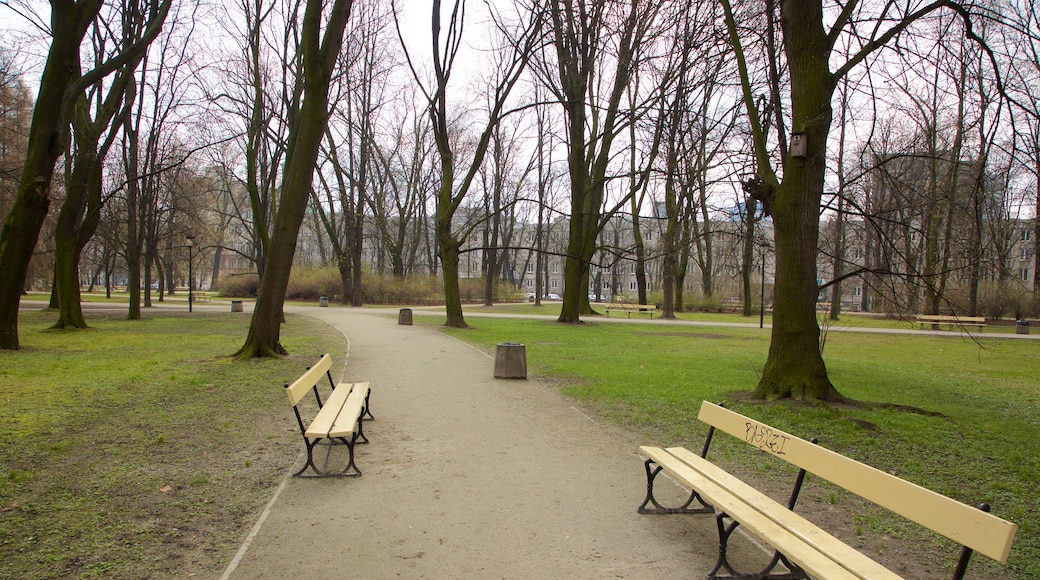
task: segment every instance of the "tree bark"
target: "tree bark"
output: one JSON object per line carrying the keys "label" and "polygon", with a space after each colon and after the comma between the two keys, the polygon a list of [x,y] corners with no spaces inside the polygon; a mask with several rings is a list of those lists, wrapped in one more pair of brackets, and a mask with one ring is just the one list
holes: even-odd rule
{"label": "tree bark", "polygon": [[801,133],[807,141],[807,153],[804,158],[788,155],[784,160],[784,177],[772,198],[775,244],[775,297],[770,346],[762,377],[754,393],[754,397],[765,399],[791,398],[834,401],[844,399],[830,382],[820,349],[820,331],[815,312],[816,286],[816,260],[819,232],[819,210],[825,179],[827,138],[832,118],[831,100],[835,86],[834,78],[828,68],[830,45],[824,28],[822,3],[818,0],[787,0],[781,3],[781,23],[790,73],[793,133]]}
{"label": "tree bark", "polygon": [[330,82],[352,6],[352,0],[335,0],[329,12],[325,33],[321,34],[322,0],[307,0],[300,40],[302,59],[303,102],[290,130],[280,205],[274,223],[271,245],[245,343],[234,356],[240,358],[280,356],[288,353],[280,343],[280,329],[284,318],[283,307],[300,228],[304,218],[320,144],[327,126]]}
{"label": "tree bark", "polygon": [[142,38],[99,66],[83,75],[79,74],[79,49],[87,30],[97,16],[103,4],[102,0],[51,0],[51,23],[52,39],[40,83],[27,145],[26,160],[13,205],[0,231],[0,280],[0,349],[19,349],[17,324],[18,307],[30,261],[50,205],[50,192],[55,164],[66,148],[73,95],[124,65],[147,47],[159,32],[170,6],[170,0],[165,0],[154,9]]}
{"label": "tree bark", "polygon": [[39,88],[27,145],[26,160],[13,205],[0,233],[0,283],[0,349],[16,349],[20,347],[18,333],[18,307],[24,287],[29,264],[50,205],[50,192],[55,164],[64,151],[71,111],[67,96],[70,87],[79,76],[79,48],[87,29],[101,9],[102,0],[82,0],[78,3],[67,0],[52,2],[51,22],[53,37]]}

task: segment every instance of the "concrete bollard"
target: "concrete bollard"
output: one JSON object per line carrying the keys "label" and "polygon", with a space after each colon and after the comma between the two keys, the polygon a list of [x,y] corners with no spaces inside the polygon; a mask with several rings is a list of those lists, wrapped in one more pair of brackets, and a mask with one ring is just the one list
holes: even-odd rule
{"label": "concrete bollard", "polygon": [[398,325],[412,325],[412,310],[409,308],[401,308],[399,312]]}
{"label": "concrete bollard", "polygon": [[524,344],[514,343],[499,343],[496,349],[494,378],[527,379],[526,350]]}

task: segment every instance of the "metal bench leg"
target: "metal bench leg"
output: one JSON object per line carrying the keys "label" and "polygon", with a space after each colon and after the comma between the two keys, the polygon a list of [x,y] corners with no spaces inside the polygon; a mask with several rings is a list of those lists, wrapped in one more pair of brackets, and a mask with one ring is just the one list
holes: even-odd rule
{"label": "metal bench leg", "polygon": [[311,442],[310,440],[304,437],[307,455],[307,459],[305,465],[299,470],[293,474],[293,477],[298,477],[308,469],[308,467],[312,468],[317,473],[322,473],[317,467],[313,460],[313,448],[317,445],[318,441]]}
{"label": "metal bench leg", "polygon": [[[697,492],[691,490],[691,496],[680,506],[671,508],[662,506],[654,497],[653,488],[657,475],[664,469],[660,466],[651,467],[653,459],[645,459],[644,464],[647,476],[647,495],[636,511],[641,514],[681,514],[714,513],[714,508],[703,501]],[[699,503],[701,507],[690,508],[694,501]],[[648,504],[652,504],[654,508],[647,508]]]}
{"label": "metal bench leg", "polygon": [[[349,458],[348,463],[343,470],[335,475],[341,476],[360,477],[362,474],[356,465],[354,452],[355,448],[355,444],[358,438],[358,433],[355,433],[347,444],[348,446]],[[349,472],[353,469],[353,473]]]}
{"label": "metal bench leg", "polygon": [[371,389],[366,395],[363,412],[361,416],[363,417],[367,416],[368,420],[375,420],[374,416],[370,413],[370,403],[369,401],[371,393]]}
{"label": "metal bench leg", "polygon": [[[719,555],[716,563],[706,577],[710,579],[737,580],[809,580],[808,575],[799,567],[789,562],[787,558],[779,552],[775,552],[769,563],[761,571],[752,573],[740,573],[729,563],[727,554],[728,542],[733,533],[739,526],[739,522],[732,520],[727,524],[725,521],[729,516],[723,512],[719,512],[716,517],[719,539]],[[781,562],[788,571],[774,572]]]}

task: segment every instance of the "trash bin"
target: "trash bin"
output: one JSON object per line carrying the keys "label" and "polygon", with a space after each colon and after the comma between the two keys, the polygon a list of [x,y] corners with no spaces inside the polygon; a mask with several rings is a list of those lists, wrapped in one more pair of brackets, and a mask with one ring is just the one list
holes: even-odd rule
{"label": "trash bin", "polygon": [[231,312],[243,312],[243,300],[231,300]]}
{"label": "trash bin", "polygon": [[1029,334],[1029,320],[1016,320],[1016,324],[1015,331],[1016,334]]}
{"label": "trash bin", "polygon": [[319,307],[328,307],[328,297],[326,296],[320,296],[319,299]]}
{"label": "trash bin", "polygon": [[496,378],[519,379],[527,379],[526,351],[525,345],[517,343],[498,343],[496,350],[494,376]]}
{"label": "trash bin", "polygon": [[409,308],[401,308],[399,311],[398,325],[412,325],[412,310]]}

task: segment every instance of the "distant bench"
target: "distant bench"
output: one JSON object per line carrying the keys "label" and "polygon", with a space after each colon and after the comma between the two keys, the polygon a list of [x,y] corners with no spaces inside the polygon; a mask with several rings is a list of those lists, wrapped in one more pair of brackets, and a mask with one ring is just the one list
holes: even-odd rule
{"label": "distant bench", "polygon": [[192,298],[195,303],[201,302],[210,302],[211,298],[208,294],[202,293],[192,292]]}
{"label": "distant bench", "polygon": [[[305,466],[292,475],[299,476],[311,467],[316,476],[362,476],[355,463],[354,449],[356,442],[369,443],[363,432],[363,422],[365,418],[374,419],[370,412],[369,405],[370,388],[367,382],[334,384],[330,371],[332,362],[328,353],[291,384],[285,384],[285,390],[295,413],[306,447],[307,459]],[[329,456],[335,443],[346,445],[349,455],[346,466],[339,472],[327,472]],[[313,392],[319,408],[312,421],[306,427],[299,409],[299,403],[309,392]],[[324,441],[329,447],[323,466],[319,469],[314,460],[314,449]],[[317,385],[325,376],[332,390],[323,402]]]}
{"label": "distant bench", "polygon": [[[1016,525],[988,513],[987,504],[974,508],[721,407],[704,401],[698,418],[710,426],[701,455],[680,447],[664,449],[646,446],[639,447],[646,457],[647,495],[638,511],[642,513],[716,513],[719,537],[719,557],[708,578],[770,578],[871,579],[895,578],[899,576],[793,512],[805,475],[809,472],[951,539],[963,547],[953,579],[962,580],[973,550],[1005,563],[1017,530]],[[787,506],[779,503],[705,459],[716,428],[800,468]],[[763,571],[740,577],[727,558],[727,541],[739,525],[777,550]],[[662,469],[692,491],[689,499],[679,507],[663,507],[654,496],[654,481]]]}
{"label": "distant bench", "polygon": [[953,315],[926,315],[920,314],[916,316],[916,321],[922,330],[926,324],[932,325],[935,330],[941,325],[961,327],[968,326],[976,326],[980,333],[986,325],[986,321],[985,317],[960,317]]}
{"label": "distant bench", "polygon": [[654,312],[658,309],[656,305],[621,303],[608,303],[606,306],[606,315],[609,319],[610,312],[613,310],[626,312],[629,319],[632,312],[648,312],[651,320]]}

